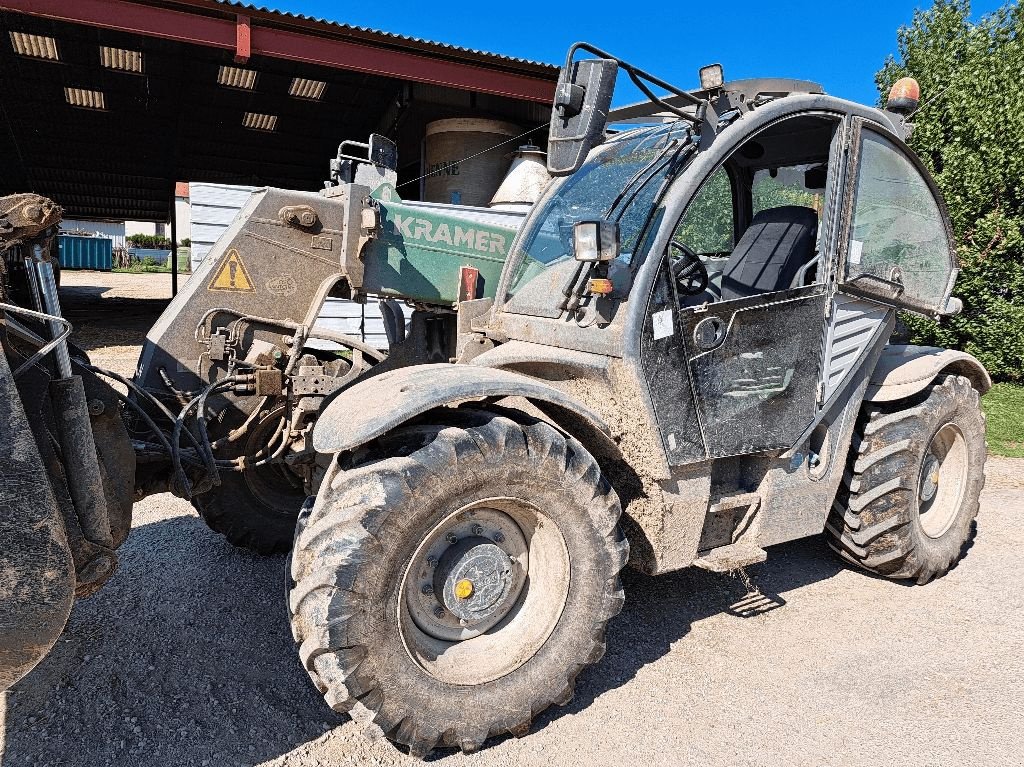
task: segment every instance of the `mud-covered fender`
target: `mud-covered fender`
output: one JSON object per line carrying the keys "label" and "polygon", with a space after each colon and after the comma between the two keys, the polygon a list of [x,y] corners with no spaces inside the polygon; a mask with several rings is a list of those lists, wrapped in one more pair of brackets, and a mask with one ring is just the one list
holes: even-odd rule
{"label": "mud-covered fender", "polygon": [[441,363],[400,368],[362,381],[338,394],[320,413],[313,431],[313,448],[321,454],[332,454],[350,450],[382,435],[416,416],[435,408],[468,400],[496,397],[523,397],[539,405],[567,411],[589,422],[608,438],[611,432],[599,415],[558,389],[530,377],[505,370]]}
{"label": "mud-covered fender", "polygon": [[982,395],[992,387],[992,380],[984,367],[976,358],[965,352],[943,348],[910,345],[890,344],[884,349],[872,374],[864,399],[873,402],[887,402],[906,398],[920,392],[942,373],[964,375]]}

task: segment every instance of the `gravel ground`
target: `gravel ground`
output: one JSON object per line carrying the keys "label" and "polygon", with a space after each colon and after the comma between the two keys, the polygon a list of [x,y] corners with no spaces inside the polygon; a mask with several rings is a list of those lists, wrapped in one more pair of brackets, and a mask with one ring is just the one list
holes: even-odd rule
{"label": "gravel ground", "polygon": [[[434,752],[445,765],[691,764],[696,765],[1024,765],[1024,598],[1016,582],[1024,539],[1024,460],[991,458],[976,541],[961,564],[946,577],[924,587],[907,587],[848,569],[815,537],[771,549],[768,561],[747,571],[761,594],[762,609],[749,613],[747,587],[737,578],[695,570],[654,578],[627,572],[625,611],[610,625],[605,659],[581,675],[573,702],[540,716],[528,738],[497,740],[474,756]],[[411,761],[387,742],[365,739],[353,722],[328,710],[297,661],[282,602],[283,557],[262,558],[233,548],[206,527],[185,501],[160,494],[137,505],[133,533],[121,551],[121,569],[100,593],[76,604],[66,633],[49,657],[0,701],[2,765],[295,765],[392,765]],[[101,363],[130,373],[152,306],[118,308],[122,321],[104,337],[104,319],[71,297],[67,314],[88,314],[80,340]],[[97,279],[66,271],[66,281]]]}

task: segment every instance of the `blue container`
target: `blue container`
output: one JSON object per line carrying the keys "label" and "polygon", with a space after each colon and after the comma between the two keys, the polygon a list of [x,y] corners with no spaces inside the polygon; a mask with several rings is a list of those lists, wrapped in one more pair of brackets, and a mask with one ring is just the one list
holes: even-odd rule
{"label": "blue container", "polygon": [[112,270],[112,258],[113,240],[107,238],[66,235],[58,235],[60,265],[64,269],[82,269],[108,271]]}

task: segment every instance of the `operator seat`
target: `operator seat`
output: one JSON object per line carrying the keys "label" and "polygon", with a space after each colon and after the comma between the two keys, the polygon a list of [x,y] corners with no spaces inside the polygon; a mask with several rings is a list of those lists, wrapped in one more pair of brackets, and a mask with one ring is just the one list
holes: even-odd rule
{"label": "operator seat", "polygon": [[818,215],[812,208],[801,206],[782,206],[763,210],[757,213],[732,252],[724,268],[721,283],[721,300],[731,300],[790,288],[802,267],[814,257]]}

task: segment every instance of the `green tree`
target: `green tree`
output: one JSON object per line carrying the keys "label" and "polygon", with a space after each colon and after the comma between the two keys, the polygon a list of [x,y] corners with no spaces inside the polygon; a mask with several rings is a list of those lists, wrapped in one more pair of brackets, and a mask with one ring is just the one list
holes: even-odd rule
{"label": "green tree", "polygon": [[937,0],[929,10],[916,11],[910,24],[897,31],[898,57],[889,57],[875,79],[883,98],[895,80],[910,74],[921,84],[921,106],[912,119],[914,129],[909,141],[931,172],[944,195],[953,225],[962,272],[954,293],[964,301],[963,313],[937,322],[916,317],[907,317],[916,342],[961,348],[977,356],[995,378],[1024,382],[1024,13],[1015,1],[974,23],[970,19],[970,3],[966,0]]}

